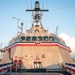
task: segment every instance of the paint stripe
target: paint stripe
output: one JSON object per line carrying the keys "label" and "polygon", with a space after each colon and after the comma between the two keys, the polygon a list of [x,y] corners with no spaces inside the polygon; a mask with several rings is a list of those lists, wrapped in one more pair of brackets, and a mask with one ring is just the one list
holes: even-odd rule
{"label": "paint stripe", "polygon": [[2,69],[0,69],[0,72],[2,72]]}
{"label": "paint stripe", "polygon": [[75,73],[75,64],[71,64],[67,63],[63,66],[67,68],[66,69],[70,71]]}
{"label": "paint stripe", "polygon": [[0,67],[0,74],[2,71],[2,73],[7,70],[9,69],[7,68],[12,66],[12,64],[8,64],[10,65]]}
{"label": "paint stripe", "polygon": [[75,69],[68,67],[66,67],[67,69],[73,72],[75,72]]}
{"label": "paint stripe", "polygon": [[38,44],[34,43],[17,43],[11,46],[7,47],[4,49],[5,51],[16,46],[58,46],[69,51],[70,53],[71,51],[69,48],[57,43],[42,43]]}

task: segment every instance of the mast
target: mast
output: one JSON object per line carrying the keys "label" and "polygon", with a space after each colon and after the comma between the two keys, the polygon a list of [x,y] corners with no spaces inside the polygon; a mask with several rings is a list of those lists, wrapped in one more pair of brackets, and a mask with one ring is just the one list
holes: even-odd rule
{"label": "mast", "polygon": [[50,10],[45,9],[41,9],[40,6],[40,4],[38,0],[35,1],[35,5],[34,9],[27,9],[26,11],[32,12],[33,20],[33,22],[32,27],[35,23],[37,26],[40,22],[41,27],[42,25],[41,20],[42,16],[42,12],[48,12]]}

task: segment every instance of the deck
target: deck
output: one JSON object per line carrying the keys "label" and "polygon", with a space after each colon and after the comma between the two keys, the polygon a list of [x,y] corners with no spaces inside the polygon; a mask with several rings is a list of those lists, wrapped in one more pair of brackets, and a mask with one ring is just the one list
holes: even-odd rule
{"label": "deck", "polygon": [[60,73],[17,73],[19,72],[15,73],[13,71],[13,73],[1,74],[0,75],[64,75]]}

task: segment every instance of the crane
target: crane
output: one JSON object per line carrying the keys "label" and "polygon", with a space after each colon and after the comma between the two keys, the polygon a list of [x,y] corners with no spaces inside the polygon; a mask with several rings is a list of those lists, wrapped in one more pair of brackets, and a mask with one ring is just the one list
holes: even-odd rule
{"label": "crane", "polygon": [[18,33],[19,21],[26,21],[19,18],[14,17],[12,18],[17,20],[17,36],[18,34]]}

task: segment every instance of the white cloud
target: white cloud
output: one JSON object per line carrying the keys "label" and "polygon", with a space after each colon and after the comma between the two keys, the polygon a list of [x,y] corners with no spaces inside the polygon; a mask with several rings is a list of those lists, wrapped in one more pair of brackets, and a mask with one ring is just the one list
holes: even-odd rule
{"label": "white cloud", "polygon": [[61,38],[66,42],[67,46],[69,46],[71,48],[72,52],[71,56],[72,54],[72,58],[73,56],[75,59],[75,37],[71,37],[68,35],[64,33],[60,33],[62,34],[59,34],[60,39]]}

